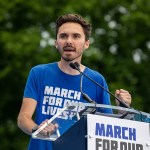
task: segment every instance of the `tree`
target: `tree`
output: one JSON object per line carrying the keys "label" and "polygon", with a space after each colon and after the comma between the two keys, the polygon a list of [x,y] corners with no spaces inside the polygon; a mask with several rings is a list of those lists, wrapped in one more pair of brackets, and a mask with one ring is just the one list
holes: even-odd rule
{"label": "tree", "polygon": [[28,74],[32,66],[42,63],[47,63],[59,60],[59,55],[56,51],[54,45],[55,37],[55,33],[54,29],[55,25],[54,21],[59,15],[67,13],[79,13],[92,23],[93,27],[93,31],[91,39],[91,47],[84,53],[83,63],[104,75],[109,85],[110,91],[114,92],[116,88],[124,88],[130,91],[133,98],[133,102],[132,106],[136,109],[138,109],[149,113],[150,97],[150,89],[149,84],[150,78],[149,74],[150,52],[150,38],[149,34],[150,24],[149,16],[150,12],[150,0],[133,0],[129,1],[109,0],[89,0],[89,2],[81,1],[77,2],[72,0],[73,1],[62,0],[61,3],[57,0],[53,1],[45,0],[34,0],[30,1],[22,0],[18,0],[10,1],[6,0],[0,2],[1,9],[0,10],[0,57],[0,86],[1,95],[0,116],[1,121],[0,128],[0,134],[2,138],[0,144],[0,149],[6,150],[8,149],[17,150],[26,149],[29,137],[21,132],[17,127],[16,120],[20,107],[24,88]]}

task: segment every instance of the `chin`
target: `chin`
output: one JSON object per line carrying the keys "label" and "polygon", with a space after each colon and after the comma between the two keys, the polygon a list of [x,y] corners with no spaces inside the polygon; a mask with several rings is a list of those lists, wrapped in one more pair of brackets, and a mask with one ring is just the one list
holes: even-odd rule
{"label": "chin", "polygon": [[72,61],[76,58],[70,58],[62,57],[63,59],[64,60],[68,62]]}

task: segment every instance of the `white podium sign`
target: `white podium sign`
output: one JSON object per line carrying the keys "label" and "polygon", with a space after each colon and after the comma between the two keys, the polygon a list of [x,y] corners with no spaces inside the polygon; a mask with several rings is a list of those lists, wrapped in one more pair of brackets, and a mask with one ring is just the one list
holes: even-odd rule
{"label": "white podium sign", "polygon": [[87,117],[87,144],[88,150],[150,150],[150,127],[149,123],[140,122],[122,119],[114,118],[103,116],[88,114]]}

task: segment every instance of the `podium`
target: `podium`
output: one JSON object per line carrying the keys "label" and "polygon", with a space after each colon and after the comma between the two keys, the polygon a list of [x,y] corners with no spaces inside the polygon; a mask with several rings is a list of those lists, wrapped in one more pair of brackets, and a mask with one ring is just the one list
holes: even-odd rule
{"label": "podium", "polygon": [[[150,150],[150,114],[132,109],[124,108],[115,106],[111,106],[98,104],[96,106],[93,104],[84,104],[86,109],[80,113],[76,112],[76,115],[72,119],[78,118],[68,127],[66,123],[67,129],[65,131],[54,136],[54,135],[48,138],[42,140],[48,140],[52,141],[53,150]],[[110,109],[120,111],[127,111],[123,114],[107,114],[100,112],[95,112],[93,115],[93,109],[97,110],[102,108],[103,109]],[[67,110],[71,111],[77,107],[78,105],[71,104],[62,109],[62,111],[55,115],[50,121],[51,122],[57,118],[62,112]],[[34,132],[33,134],[33,138],[38,138]]]}
{"label": "podium", "polygon": [[69,129],[60,137],[52,143],[53,150],[87,150],[87,138],[85,136],[87,133],[87,118],[85,117],[83,117],[77,122]]}

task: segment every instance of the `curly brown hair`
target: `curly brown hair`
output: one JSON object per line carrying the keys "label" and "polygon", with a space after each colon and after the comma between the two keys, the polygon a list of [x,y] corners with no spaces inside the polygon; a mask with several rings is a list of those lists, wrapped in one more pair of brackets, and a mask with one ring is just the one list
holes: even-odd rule
{"label": "curly brown hair", "polygon": [[58,31],[61,25],[68,22],[72,22],[80,24],[82,27],[83,28],[86,39],[87,40],[88,40],[91,34],[91,30],[92,30],[91,24],[86,21],[86,20],[82,18],[83,17],[77,14],[65,14],[67,15],[63,15],[59,17],[58,18],[56,21],[56,36],[58,33]]}

